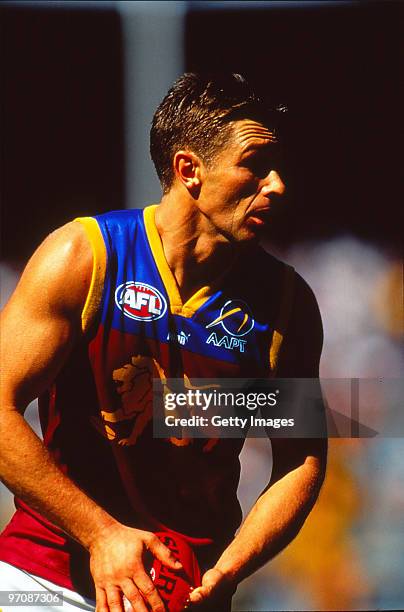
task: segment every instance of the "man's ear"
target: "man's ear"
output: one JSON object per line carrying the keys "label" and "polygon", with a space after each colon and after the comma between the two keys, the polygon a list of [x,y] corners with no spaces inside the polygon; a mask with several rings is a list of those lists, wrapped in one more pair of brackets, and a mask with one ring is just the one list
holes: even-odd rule
{"label": "man's ear", "polygon": [[173,163],[175,176],[180,183],[183,184],[193,197],[197,197],[200,191],[201,185],[201,159],[191,151],[181,150],[176,152],[173,159]]}

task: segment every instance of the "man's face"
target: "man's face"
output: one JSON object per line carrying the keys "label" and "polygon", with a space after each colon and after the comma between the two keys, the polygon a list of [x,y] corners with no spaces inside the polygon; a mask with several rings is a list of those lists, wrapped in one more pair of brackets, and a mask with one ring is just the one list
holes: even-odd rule
{"label": "man's face", "polygon": [[285,186],[275,167],[275,155],[277,151],[276,140],[273,133],[261,123],[247,118],[231,123],[231,135],[228,142],[217,154],[209,169],[203,165],[203,178],[198,207],[212,228],[231,240],[242,242],[256,238],[267,222],[270,209],[276,199],[284,193]]}

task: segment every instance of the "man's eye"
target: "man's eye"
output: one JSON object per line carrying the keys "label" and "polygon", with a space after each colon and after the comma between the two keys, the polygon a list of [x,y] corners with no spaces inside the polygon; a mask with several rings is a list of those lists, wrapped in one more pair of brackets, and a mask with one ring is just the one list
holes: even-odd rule
{"label": "man's eye", "polygon": [[268,160],[256,159],[251,159],[246,162],[247,167],[257,176],[260,178],[263,178],[268,175],[271,169],[271,165]]}

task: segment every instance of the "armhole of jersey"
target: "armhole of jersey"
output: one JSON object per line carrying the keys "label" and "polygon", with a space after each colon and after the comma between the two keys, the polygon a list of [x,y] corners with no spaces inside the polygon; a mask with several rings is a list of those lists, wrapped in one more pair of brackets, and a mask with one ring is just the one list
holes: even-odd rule
{"label": "armhole of jersey", "polygon": [[82,329],[84,333],[88,330],[100,305],[102,297],[107,261],[107,252],[102,234],[96,219],[91,217],[81,217],[74,220],[80,222],[84,228],[91,245],[93,256],[93,266],[90,286],[84,307],[81,315]]}
{"label": "armhole of jersey", "polygon": [[278,319],[274,330],[270,347],[270,364],[272,377],[276,375],[280,352],[283,341],[287,328],[292,308],[294,293],[295,272],[294,268],[284,263],[284,269],[282,285],[282,290],[279,310]]}

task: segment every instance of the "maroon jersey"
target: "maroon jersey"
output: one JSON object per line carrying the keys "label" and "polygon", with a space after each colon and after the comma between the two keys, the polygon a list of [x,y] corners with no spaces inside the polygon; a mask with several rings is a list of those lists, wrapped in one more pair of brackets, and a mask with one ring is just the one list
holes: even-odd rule
{"label": "maroon jersey", "polygon": [[[178,533],[193,546],[202,566],[210,564],[231,540],[241,521],[241,510],[236,495],[240,472],[239,455],[243,439],[153,438],[152,413],[152,379],[160,380],[163,386],[168,378],[183,378],[192,388],[192,380],[198,378],[263,378],[273,375],[290,305],[293,271],[260,249],[254,248],[246,259],[240,258],[231,270],[210,286],[202,288],[183,304],[175,280],[168,266],[154,221],[154,206],[143,210],[121,211],[79,220],[86,229],[94,252],[94,268],[90,290],[83,312],[83,337],[48,392],[40,398],[39,406],[44,442],[63,471],[94,500],[124,524],[150,530]],[[17,511],[0,538],[0,559],[65,587],[93,597],[87,552],[57,527],[20,500],[16,500]]]}

